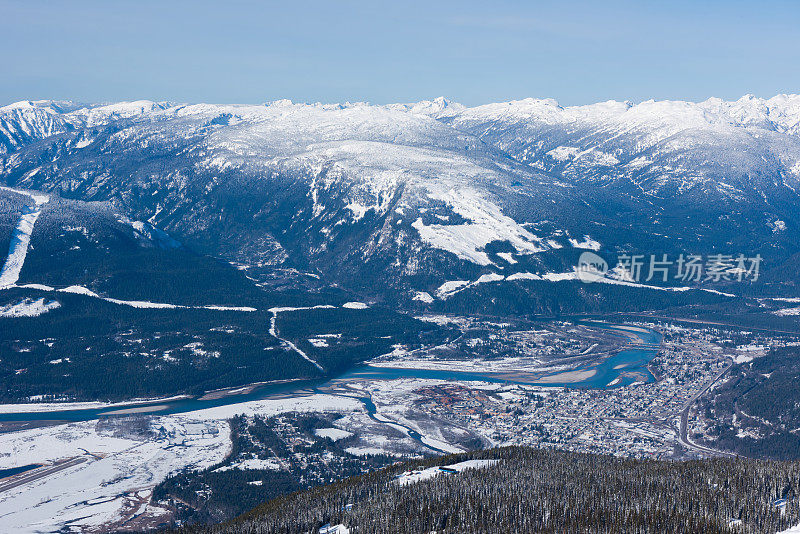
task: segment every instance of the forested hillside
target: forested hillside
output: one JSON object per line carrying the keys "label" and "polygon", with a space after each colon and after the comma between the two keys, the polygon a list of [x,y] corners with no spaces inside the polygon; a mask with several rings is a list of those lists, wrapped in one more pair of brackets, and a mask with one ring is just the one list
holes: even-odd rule
{"label": "forested hillside", "polygon": [[703,433],[697,437],[711,446],[751,457],[793,460],[800,458],[800,436],[796,435],[800,423],[800,389],[797,384],[800,373],[800,351],[794,346],[773,348],[766,356],[734,366],[728,380],[702,401],[697,411],[703,426]]}
{"label": "forested hillside", "polygon": [[[798,504],[800,493],[800,463],[732,459],[684,462],[633,460],[609,456],[523,448],[504,448],[396,465],[380,471],[269,501],[234,521],[214,527],[196,527],[183,532],[236,533],[316,533],[325,525],[343,525],[352,533],[424,532],[495,533],[500,532],[675,533],[779,532],[799,523]],[[396,476],[410,470],[480,458],[500,460],[487,467],[455,473],[443,472],[426,480],[401,484]]]}

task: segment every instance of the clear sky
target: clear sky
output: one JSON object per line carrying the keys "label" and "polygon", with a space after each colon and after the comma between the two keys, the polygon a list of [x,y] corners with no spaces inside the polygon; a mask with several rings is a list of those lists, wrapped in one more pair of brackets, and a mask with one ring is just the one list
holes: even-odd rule
{"label": "clear sky", "polygon": [[529,97],[552,97],[567,106],[611,99],[639,101],[651,98],[701,100],[713,95],[729,99],[750,93],[760,96],[800,92],[800,1],[693,0],[573,2],[495,1],[355,2],[346,0],[263,2],[236,1],[0,0],[0,104],[26,99],[69,99],[88,102],[142,99],[224,103],[257,103],[280,98],[311,102],[368,101],[378,103],[417,101],[442,95],[469,105]]}

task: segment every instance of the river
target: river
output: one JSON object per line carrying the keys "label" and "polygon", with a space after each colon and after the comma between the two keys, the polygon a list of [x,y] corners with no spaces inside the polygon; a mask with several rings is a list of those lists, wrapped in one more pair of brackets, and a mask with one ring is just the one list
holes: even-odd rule
{"label": "river", "polygon": [[[394,368],[359,365],[336,377],[326,379],[306,380],[259,385],[248,392],[212,398],[198,397],[160,400],[112,406],[56,410],[41,412],[18,412],[0,413],[0,422],[57,421],[86,421],[108,416],[129,415],[133,413],[161,415],[181,413],[259,400],[297,395],[306,395],[315,388],[323,388],[336,382],[367,379],[378,380],[388,380],[400,378],[438,379],[452,381],[481,381],[493,383],[532,384],[531,380],[515,380],[512,373],[466,372],[439,370]],[[585,326],[607,329],[638,340],[642,347],[631,346],[606,359],[600,363],[577,367],[572,371],[585,373],[585,379],[560,382],[558,378],[563,372],[544,376],[547,382],[539,385],[581,388],[605,388],[625,386],[637,381],[646,382],[655,380],[646,366],[657,354],[661,336],[658,332],[644,328],[589,321],[580,321]]]}

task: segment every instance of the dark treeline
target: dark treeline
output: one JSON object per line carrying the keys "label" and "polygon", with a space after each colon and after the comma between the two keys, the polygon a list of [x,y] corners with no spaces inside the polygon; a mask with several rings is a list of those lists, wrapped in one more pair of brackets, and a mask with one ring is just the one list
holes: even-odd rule
{"label": "dark treeline", "polygon": [[[457,337],[458,333],[454,330],[421,321],[407,315],[397,313],[386,308],[372,307],[367,309],[349,309],[345,308],[301,310],[281,313],[276,324],[280,335],[292,341],[327,370],[333,373],[342,371],[357,363],[392,351],[395,343],[415,347],[422,343],[433,345],[443,343],[446,339]],[[339,338],[327,340],[328,346],[320,348],[309,342],[310,337],[335,333]]]}
{"label": "dark treeline", "polygon": [[[46,399],[111,400],[179,394],[199,394],[212,389],[237,386],[261,381],[297,378],[317,378],[339,372],[358,362],[390,352],[396,342],[416,347],[422,341],[443,339],[448,330],[382,308],[311,310],[282,313],[279,322],[279,333],[293,339],[324,367],[322,372],[279,342],[269,331],[272,314],[265,310],[245,312],[193,309],[139,309],[81,295],[15,288],[4,291],[0,306],[32,299],[58,300],[60,306],[39,317],[4,318],[0,334],[0,399],[4,402],[25,402],[33,395],[48,395]],[[316,348],[307,340],[314,335],[336,333],[340,338],[329,338],[329,347]]]}
{"label": "dark treeline", "polygon": [[[270,500],[234,521],[219,526],[186,528],[184,532],[232,533],[316,533],[322,524],[343,524],[354,533],[411,532],[446,532],[496,533],[500,532],[663,533],[775,533],[799,523],[800,463],[735,459],[683,462],[624,459],[610,456],[524,448],[505,448],[403,464],[330,485]],[[418,466],[443,465],[468,458],[495,458],[501,461],[490,467],[452,475],[442,474],[436,478],[403,487],[393,481],[398,473]],[[789,504],[783,514],[771,504],[777,498],[786,498]],[[742,523],[731,527],[731,520],[738,520]]]}
{"label": "dark treeline", "polygon": [[[713,422],[702,439],[711,445],[751,457],[791,460],[800,459],[800,437],[795,433],[800,424],[800,390],[797,377],[800,373],[800,350],[795,346],[772,348],[765,356],[735,366],[731,371],[728,380],[715,389],[710,397],[701,401],[700,410],[706,419]],[[756,430],[756,435],[743,435],[733,423],[734,417],[738,419],[738,425]]]}
{"label": "dark treeline", "polygon": [[136,227],[123,221],[106,203],[85,203],[65,200],[52,195],[50,202],[45,204],[33,230],[30,247],[20,276],[20,283],[36,283],[59,287],[82,285],[98,293],[120,299],[153,301],[187,305],[206,305],[251,306],[265,309],[273,306],[327,304],[337,293],[318,295],[302,291],[280,292],[264,290],[249,280],[244,272],[217,258],[203,255],[183,247],[168,235],[146,223],[140,222]]}
{"label": "dark treeline", "polygon": [[716,307],[728,304],[730,300],[707,292],[672,292],[641,288],[635,290],[634,295],[628,287],[609,284],[586,284],[578,281],[555,284],[547,281],[521,280],[502,284],[481,284],[467,291],[460,292],[447,299],[434,302],[431,306],[438,311],[461,314],[514,315],[540,314],[553,316],[587,313],[630,312],[664,309],[673,307],[706,305]]}

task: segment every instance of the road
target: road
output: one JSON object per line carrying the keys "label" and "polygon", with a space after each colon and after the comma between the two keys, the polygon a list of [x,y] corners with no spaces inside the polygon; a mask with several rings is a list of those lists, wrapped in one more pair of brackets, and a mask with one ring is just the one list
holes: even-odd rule
{"label": "road", "polygon": [[[630,423],[648,423],[656,427],[669,429],[676,434],[679,443],[684,446],[687,450],[692,450],[714,456],[735,457],[735,454],[710,448],[691,442],[688,438],[688,416],[691,406],[706,393],[732,368],[733,364],[731,363],[719,372],[699,391],[685,402],[679,410],[664,417],[663,414],[657,418],[648,417],[628,418],[620,419]],[[675,422],[676,417],[680,417],[680,422],[676,427]]]}
{"label": "road", "polygon": [[17,475],[8,478],[0,482],[0,493],[7,491],[20,486],[46,477],[73,466],[78,465],[86,461],[86,457],[74,457],[69,459],[61,461],[55,464],[39,468]]}
{"label": "road", "polygon": [[680,443],[689,450],[694,450],[708,454],[718,456],[735,457],[735,454],[706,447],[691,442],[688,438],[688,416],[691,406],[701,397],[729,371],[733,364],[731,363],[722,370],[701,390],[687,401],[680,412],[680,423],[678,431],[678,438]]}

